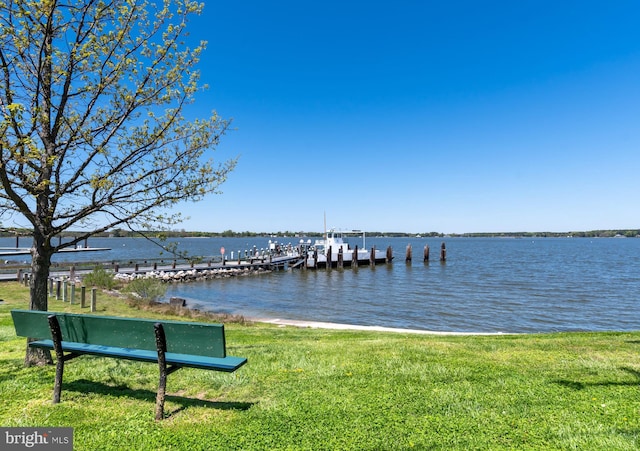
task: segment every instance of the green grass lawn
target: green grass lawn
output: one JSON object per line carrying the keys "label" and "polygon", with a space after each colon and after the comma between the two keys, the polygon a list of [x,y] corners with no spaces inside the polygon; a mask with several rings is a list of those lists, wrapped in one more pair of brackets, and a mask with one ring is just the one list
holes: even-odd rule
{"label": "green grass lawn", "polygon": [[[75,450],[243,449],[375,450],[416,449],[531,449],[632,450],[640,447],[640,333],[572,333],[496,336],[445,336],[353,331],[340,331],[232,323],[226,325],[228,354],[249,358],[249,363],[233,374],[185,368],[169,376],[165,421],[153,421],[158,372],[156,365],[83,356],[66,364],[61,404],[51,405],[54,367],[22,367],[26,341],[15,336],[9,310],[28,307],[28,290],[12,282],[0,284],[0,295],[5,301],[0,307],[0,426],[73,426]],[[137,310],[122,300],[99,295],[98,314],[156,317],[162,313]],[[50,299],[50,311],[80,311],[80,306]]]}

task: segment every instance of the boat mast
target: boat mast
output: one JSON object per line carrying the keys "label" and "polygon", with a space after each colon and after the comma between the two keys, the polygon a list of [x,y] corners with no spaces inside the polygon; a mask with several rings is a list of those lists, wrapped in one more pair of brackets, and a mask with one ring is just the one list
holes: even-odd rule
{"label": "boat mast", "polygon": [[324,213],[324,238],[326,244],[327,242],[328,237],[327,235],[326,218],[326,210]]}

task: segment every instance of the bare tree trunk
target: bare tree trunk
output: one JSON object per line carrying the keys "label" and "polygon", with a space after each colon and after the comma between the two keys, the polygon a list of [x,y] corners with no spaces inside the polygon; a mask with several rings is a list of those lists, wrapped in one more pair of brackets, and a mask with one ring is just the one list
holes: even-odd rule
{"label": "bare tree trunk", "polygon": [[[48,240],[36,233],[35,232],[32,250],[32,276],[30,280],[30,309],[44,311],[48,310],[48,280],[53,250]],[[26,347],[25,366],[52,364],[51,351],[35,348]],[[32,339],[28,338],[27,343]]]}

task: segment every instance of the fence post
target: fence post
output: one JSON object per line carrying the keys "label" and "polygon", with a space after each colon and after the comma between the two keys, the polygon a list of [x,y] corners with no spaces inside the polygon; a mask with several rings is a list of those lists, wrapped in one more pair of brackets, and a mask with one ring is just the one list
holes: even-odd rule
{"label": "fence post", "polygon": [[66,302],[67,300],[67,290],[68,282],[69,281],[65,280],[63,282],[63,289],[62,298],[63,302]]}
{"label": "fence post", "polygon": [[91,307],[90,311],[93,312],[97,311],[96,310],[96,300],[97,290],[94,286],[94,288],[92,288],[91,299]]}
{"label": "fence post", "polygon": [[75,293],[76,287],[75,283],[72,283],[71,286],[71,294],[70,303],[73,305],[75,301]]}
{"label": "fence post", "polygon": [[86,288],[83,284],[81,287],[81,308],[86,308]]}

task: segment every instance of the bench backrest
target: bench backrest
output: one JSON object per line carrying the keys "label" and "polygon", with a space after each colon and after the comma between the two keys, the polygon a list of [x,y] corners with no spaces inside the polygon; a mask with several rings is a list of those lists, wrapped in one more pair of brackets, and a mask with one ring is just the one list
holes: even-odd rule
{"label": "bench backrest", "polygon": [[214,324],[117,317],[24,310],[11,310],[17,336],[41,339],[52,339],[47,317],[52,314],[57,316],[61,329],[63,341],[80,342],[89,344],[149,350],[156,350],[154,324],[159,322],[163,325],[167,344],[167,352],[198,355],[213,357],[226,357],[226,348],[223,324]]}

